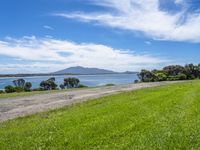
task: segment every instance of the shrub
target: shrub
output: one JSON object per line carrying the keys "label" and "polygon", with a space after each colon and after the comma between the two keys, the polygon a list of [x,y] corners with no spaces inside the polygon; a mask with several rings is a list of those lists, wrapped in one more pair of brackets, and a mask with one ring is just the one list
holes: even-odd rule
{"label": "shrub", "polygon": [[29,82],[26,82],[24,86],[24,90],[26,91],[30,91],[32,86],[33,85]]}
{"label": "shrub", "polygon": [[167,79],[169,81],[173,81],[178,80],[177,76],[168,76]]}
{"label": "shrub", "polygon": [[25,90],[21,87],[14,87],[15,92],[19,92],[17,93],[22,92]]}
{"label": "shrub", "polygon": [[134,83],[139,83],[139,80],[134,80]]}
{"label": "shrub", "polygon": [[62,84],[60,84],[60,89],[65,89],[65,86]]}
{"label": "shrub", "polygon": [[32,89],[32,91],[44,91],[44,89],[42,88],[36,88]]}
{"label": "shrub", "polygon": [[0,90],[0,94],[6,93],[2,90]]}
{"label": "shrub", "polygon": [[107,84],[104,86],[114,86],[116,84]]}
{"label": "shrub", "polygon": [[167,77],[164,73],[159,73],[155,74],[156,76],[156,80],[159,81],[166,81]]}
{"label": "shrub", "polygon": [[5,87],[5,92],[7,93],[11,93],[15,92],[15,88],[13,86],[9,85]]}
{"label": "shrub", "polygon": [[196,79],[195,78],[195,76],[191,74],[192,75],[188,75],[187,78],[187,79],[192,80]]}
{"label": "shrub", "polygon": [[187,78],[187,76],[185,74],[181,73],[180,72],[177,76],[178,80],[186,80]]}
{"label": "shrub", "polygon": [[80,83],[79,88],[87,88],[88,86],[81,84]]}

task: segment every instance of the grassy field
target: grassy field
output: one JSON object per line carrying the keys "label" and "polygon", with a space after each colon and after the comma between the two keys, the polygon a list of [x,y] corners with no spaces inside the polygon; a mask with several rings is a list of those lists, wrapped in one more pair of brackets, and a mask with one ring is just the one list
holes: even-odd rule
{"label": "grassy field", "polygon": [[146,149],[196,149],[200,149],[200,84],[199,80],[194,82],[180,83],[176,84],[140,90],[105,97],[68,107],[43,113],[39,113],[34,115],[5,122],[0,124],[0,149],[84,149]]}

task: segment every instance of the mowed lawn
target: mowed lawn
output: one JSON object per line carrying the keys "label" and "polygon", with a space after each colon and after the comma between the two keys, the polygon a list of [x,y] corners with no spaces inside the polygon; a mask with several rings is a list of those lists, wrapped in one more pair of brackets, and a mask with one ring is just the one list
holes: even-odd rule
{"label": "mowed lawn", "polygon": [[34,115],[5,122],[0,124],[0,149],[81,149],[132,149],[170,149],[200,149],[200,81],[190,81],[185,83],[181,83],[153,88],[144,89],[105,97],[68,107],[43,113],[39,113]]}

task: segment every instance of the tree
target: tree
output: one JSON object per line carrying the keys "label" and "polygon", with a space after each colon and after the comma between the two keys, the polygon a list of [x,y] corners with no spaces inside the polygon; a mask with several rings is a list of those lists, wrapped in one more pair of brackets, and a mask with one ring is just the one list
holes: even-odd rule
{"label": "tree", "polygon": [[40,83],[40,87],[44,90],[49,90],[49,85],[47,81],[43,81]]}
{"label": "tree", "polygon": [[30,91],[30,90],[32,86],[33,85],[29,82],[26,82],[24,86],[24,90],[26,91]]}
{"label": "tree", "polygon": [[50,78],[47,80],[43,81],[40,83],[40,87],[44,90],[55,90],[57,88],[57,84],[55,82],[55,78],[53,77],[54,78]]}
{"label": "tree", "polygon": [[200,78],[200,64],[197,65],[198,71],[198,78]]}
{"label": "tree", "polygon": [[24,88],[25,82],[25,80],[23,79],[16,79],[18,80],[14,80],[13,82],[15,86],[15,87],[19,87]]}
{"label": "tree", "polygon": [[155,74],[157,82],[158,81],[166,81],[167,79],[167,78],[166,74],[159,72],[161,73],[157,73]]}
{"label": "tree", "polygon": [[177,79],[180,80],[186,80],[187,79],[187,75],[184,74],[184,73],[180,73],[177,75]]}
{"label": "tree", "polygon": [[198,67],[199,66],[196,66],[192,64],[186,64],[185,67],[185,74],[186,74],[188,79],[194,79],[199,77],[200,71]]}
{"label": "tree", "polygon": [[168,77],[169,76],[176,76],[180,73],[184,73],[185,69],[185,68],[179,65],[169,65],[171,66],[167,66],[163,68],[163,71],[165,71]]}
{"label": "tree", "polygon": [[75,78],[65,78],[64,81],[64,86],[66,86],[68,88],[77,88],[78,87],[80,82],[79,79]]}
{"label": "tree", "polygon": [[150,71],[146,70],[142,70],[138,75],[139,79],[143,82],[152,82],[156,81],[156,76],[154,75],[155,74]]}
{"label": "tree", "polygon": [[154,71],[142,70],[138,75],[139,79],[143,82],[163,81],[169,80],[168,81],[180,80],[193,79],[200,78],[200,64],[196,65],[190,64],[186,64],[184,67],[179,65],[172,65],[164,67],[163,70],[152,70]]}

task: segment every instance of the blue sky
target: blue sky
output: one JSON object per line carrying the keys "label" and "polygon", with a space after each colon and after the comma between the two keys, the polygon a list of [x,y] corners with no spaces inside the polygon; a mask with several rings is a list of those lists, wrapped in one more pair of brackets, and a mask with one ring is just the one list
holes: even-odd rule
{"label": "blue sky", "polygon": [[138,71],[143,68],[147,69],[160,68],[166,65],[173,64],[200,63],[200,4],[199,0],[56,0],[52,1],[46,0],[20,0],[16,1],[10,0],[1,0],[0,5],[0,73],[24,73],[51,72],[68,67],[75,66],[95,67],[120,71],[127,71],[125,70]]}

